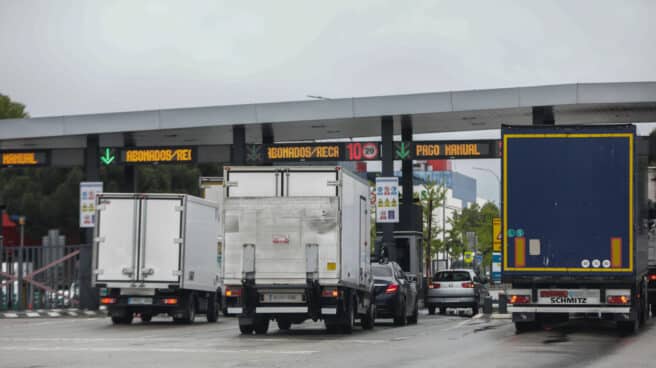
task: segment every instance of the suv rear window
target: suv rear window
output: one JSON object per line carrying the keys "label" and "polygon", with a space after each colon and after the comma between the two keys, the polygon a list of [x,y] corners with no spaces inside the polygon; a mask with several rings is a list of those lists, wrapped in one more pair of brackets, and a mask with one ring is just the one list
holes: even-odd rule
{"label": "suv rear window", "polygon": [[439,272],[433,276],[433,281],[449,282],[471,281],[470,275],[468,272],[458,271],[446,271],[444,272]]}
{"label": "suv rear window", "polygon": [[374,265],[372,268],[374,277],[391,277],[393,276],[392,269],[390,266],[384,265]]}

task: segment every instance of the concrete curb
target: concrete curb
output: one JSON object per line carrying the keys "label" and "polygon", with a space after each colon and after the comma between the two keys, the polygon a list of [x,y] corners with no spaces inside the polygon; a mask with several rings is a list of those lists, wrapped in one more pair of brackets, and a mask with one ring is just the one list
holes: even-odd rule
{"label": "concrete curb", "polygon": [[107,312],[103,310],[99,310],[93,311],[76,309],[52,309],[32,310],[8,311],[0,312],[0,319],[38,318],[69,318],[73,317],[78,318],[82,317],[87,318],[106,317]]}

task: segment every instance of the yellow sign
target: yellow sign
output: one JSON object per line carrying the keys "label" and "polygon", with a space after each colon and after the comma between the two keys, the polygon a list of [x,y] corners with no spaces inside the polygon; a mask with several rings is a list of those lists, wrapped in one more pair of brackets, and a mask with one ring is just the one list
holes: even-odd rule
{"label": "yellow sign", "polygon": [[471,264],[473,261],[474,256],[474,252],[472,251],[465,251],[464,254],[464,262],[467,264]]}
{"label": "yellow sign", "polygon": [[4,152],[1,154],[2,158],[1,158],[3,166],[30,166],[43,165],[47,164],[47,155],[45,151],[22,151],[20,152]]}
{"label": "yellow sign", "polygon": [[124,152],[124,158],[122,161],[125,163],[140,163],[169,162],[193,162],[193,152],[191,148],[164,148],[162,149],[126,149]]}
{"label": "yellow sign", "polygon": [[316,159],[333,159],[337,160],[340,159],[340,145],[309,145],[305,146],[301,145],[295,145],[293,146],[268,146],[266,150],[266,160],[293,160]]}
{"label": "yellow sign", "polygon": [[499,218],[493,218],[493,252],[500,252],[501,250],[502,237],[501,228],[501,219]]}

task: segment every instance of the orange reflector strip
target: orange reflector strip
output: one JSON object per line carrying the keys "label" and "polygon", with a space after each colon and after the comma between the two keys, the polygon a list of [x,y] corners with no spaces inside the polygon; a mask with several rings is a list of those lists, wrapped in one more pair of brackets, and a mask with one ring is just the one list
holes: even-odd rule
{"label": "orange reflector strip", "polygon": [[622,268],[622,238],[618,237],[612,237],[611,240],[611,268]]}
{"label": "orange reflector strip", "polygon": [[515,248],[515,267],[526,267],[526,241],[525,237],[516,237],[514,242]]}

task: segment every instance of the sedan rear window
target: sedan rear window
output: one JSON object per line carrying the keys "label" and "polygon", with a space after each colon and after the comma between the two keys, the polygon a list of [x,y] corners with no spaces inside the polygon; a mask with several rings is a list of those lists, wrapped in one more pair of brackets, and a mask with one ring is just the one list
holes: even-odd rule
{"label": "sedan rear window", "polygon": [[449,272],[439,272],[433,277],[433,281],[450,282],[471,281],[470,275],[468,272],[456,271],[451,271]]}
{"label": "sedan rear window", "polygon": [[376,265],[372,267],[374,277],[392,277],[392,271],[391,267],[384,265]]}

